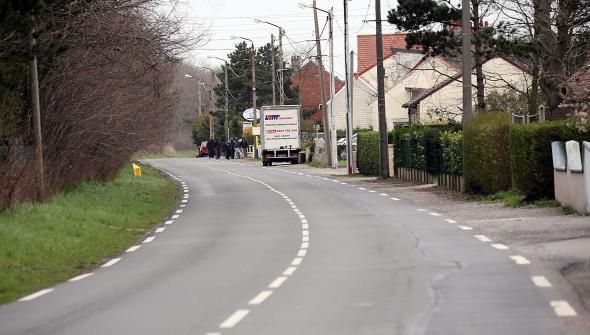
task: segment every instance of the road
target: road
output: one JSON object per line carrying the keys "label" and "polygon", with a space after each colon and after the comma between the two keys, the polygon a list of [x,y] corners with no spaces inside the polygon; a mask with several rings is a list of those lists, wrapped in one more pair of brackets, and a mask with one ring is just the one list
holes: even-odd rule
{"label": "road", "polygon": [[448,217],[416,208],[404,200],[336,180],[291,171],[288,166],[263,167],[241,161],[211,161],[207,159],[168,159],[148,161],[154,166],[169,172],[178,180],[182,196],[178,208],[165,223],[138,244],[87,275],[0,307],[0,334],[61,334],[140,334],[211,335],[215,334],[332,335],[388,334],[543,335],[569,334],[564,323],[574,312],[565,301],[554,300],[537,275],[529,271],[526,258],[516,254],[510,247],[489,240]]}

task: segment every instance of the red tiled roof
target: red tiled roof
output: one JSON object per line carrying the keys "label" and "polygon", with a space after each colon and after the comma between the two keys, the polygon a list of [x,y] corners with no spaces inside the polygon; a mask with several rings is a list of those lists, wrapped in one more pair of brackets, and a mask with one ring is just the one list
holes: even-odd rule
{"label": "red tiled roof", "polygon": [[[357,35],[357,73],[361,74],[375,66],[377,62],[376,49],[376,35]],[[392,49],[406,49],[406,33],[394,33],[392,34],[383,34],[383,55],[384,59],[390,57],[393,53]],[[420,47],[413,47],[414,50],[420,50]]]}
{"label": "red tiled roof", "polygon": [[[301,107],[305,111],[317,111],[319,106],[321,103],[320,84],[319,79],[319,69],[318,65],[311,61],[304,65],[296,72],[291,76],[292,88],[298,88]],[[326,99],[330,100],[330,75],[328,71],[324,70],[324,82],[326,93]],[[337,92],[344,86],[344,82],[335,77],[334,84],[335,82],[335,92]]]}

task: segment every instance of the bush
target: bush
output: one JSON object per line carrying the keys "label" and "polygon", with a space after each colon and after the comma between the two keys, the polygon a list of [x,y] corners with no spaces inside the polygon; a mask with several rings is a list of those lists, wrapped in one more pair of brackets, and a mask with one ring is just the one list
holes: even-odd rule
{"label": "bush", "polygon": [[442,172],[453,175],[463,175],[463,135],[462,131],[445,131],[440,134],[442,157]]}
{"label": "bush", "polygon": [[388,137],[390,142],[394,144],[394,161],[395,167],[399,167],[421,169],[425,169],[424,145],[423,140],[425,129],[425,126],[413,125],[409,127],[401,127],[393,130]]}
{"label": "bush", "polygon": [[357,164],[359,172],[364,175],[379,175],[379,132],[367,131],[365,132],[359,132],[357,136]]}
{"label": "bush", "polygon": [[432,174],[439,174],[442,170],[442,152],[440,136],[440,130],[436,128],[432,127],[426,127],[423,137],[424,156],[425,170]]}
{"label": "bush", "polygon": [[465,130],[465,142],[464,146],[465,154],[465,185],[466,191],[474,193],[494,194],[500,191],[511,190],[511,184],[509,142],[509,119],[507,113],[477,113],[467,124]]}
{"label": "bush", "polygon": [[585,133],[578,130],[574,127],[563,121],[554,121],[550,122],[513,125],[510,130],[510,152],[512,179],[513,189],[525,196],[527,200],[535,200],[554,196],[553,168],[551,146],[551,141],[561,141],[578,140],[576,141],[590,140],[590,133]]}

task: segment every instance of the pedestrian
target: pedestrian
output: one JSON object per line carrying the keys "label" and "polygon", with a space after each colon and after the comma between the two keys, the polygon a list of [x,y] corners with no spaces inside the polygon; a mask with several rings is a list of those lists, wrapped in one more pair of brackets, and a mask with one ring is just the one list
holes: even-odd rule
{"label": "pedestrian", "polygon": [[242,138],[241,141],[241,151],[242,159],[246,157],[248,147],[248,143],[245,138]]}
{"label": "pedestrian", "polygon": [[231,152],[230,145],[229,141],[224,141],[223,144],[223,149],[225,156],[226,160],[229,160]]}
{"label": "pedestrian", "polygon": [[218,160],[219,160],[221,153],[221,144],[216,138],[214,141],[214,142],[215,159]]}
{"label": "pedestrian", "polygon": [[208,153],[208,158],[210,159],[214,157],[214,144],[213,139],[209,139],[206,145]]}
{"label": "pedestrian", "polygon": [[230,158],[233,159],[235,158],[235,146],[234,139],[232,139],[228,142],[230,153]]}
{"label": "pedestrian", "polygon": [[234,146],[235,158],[239,159],[242,157],[241,154],[241,139],[238,139],[236,136],[234,139]]}

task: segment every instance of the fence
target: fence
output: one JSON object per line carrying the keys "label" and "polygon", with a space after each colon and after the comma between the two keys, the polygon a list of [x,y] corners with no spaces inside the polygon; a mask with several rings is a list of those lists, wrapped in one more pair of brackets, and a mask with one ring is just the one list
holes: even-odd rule
{"label": "fence", "polygon": [[395,177],[404,180],[416,183],[429,184],[437,185],[453,191],[464,191],[464,183],[463,176],[447,174],[448,173],[435,173],[437,174],[430,173],[424,170],[420,170],[411,168],[395,167]]}

